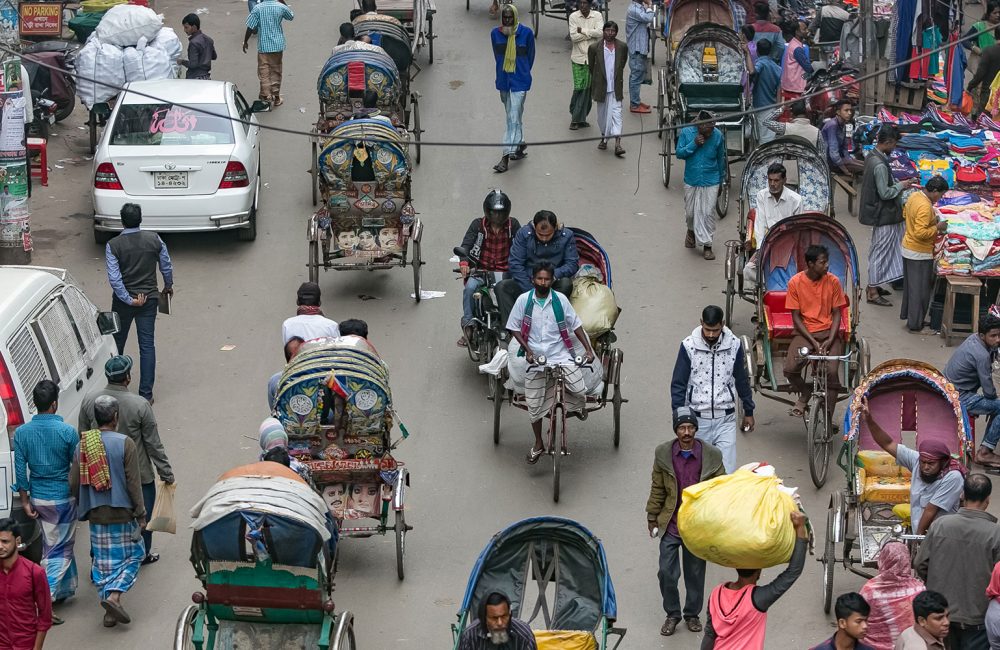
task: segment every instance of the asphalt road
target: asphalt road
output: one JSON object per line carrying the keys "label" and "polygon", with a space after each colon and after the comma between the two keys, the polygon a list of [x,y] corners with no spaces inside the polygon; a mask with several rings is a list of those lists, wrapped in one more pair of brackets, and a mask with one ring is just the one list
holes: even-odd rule
{"label": "asphalt road", "polygon": [[[720,226],[717,261],[706,262],[682,246],[684,227],[679,165],[669,192],[660,184],[657,138],[626,139],[627,157],[621,161],[589,144],[529,148],[529,156],[501,177],[491,172],[500,148],[426,147],[413,179],[414,202],[424,222],[424,288],[447,291],[446,297],[413,304],[410,270],[322,274],[325,312],[336,320],[357,316],[370,322],[373,341],[390,365],[396,407],[412,435],[397,452],[412,472],[406,581],[396,580],[393,539],[348,540],[343,544],[336,590],[337,608],[354,611],[360,648],[445,648],[473,561],[492,534],[510,523],[531,515],[554,514],[579,520],[603,540],[618,596],[620,625],[630,628],[623,648],[667,648],[658,631],[663,618],[656,579],[657,544],[646,535],[644,508],[654,445],[671,437],[668,383],[679,340],[695,327],[703,305],[723,302],[723,240],[736,237],[736,206]],[[176,536],[156,535],[161,562],[142,570],[137,586],[124,599],[134,624],[106,631],[94,588],[83,578],[77,597],[57,609],[67,623],[51,632],[47,648],[169,648],[176,618],[199,587],[188,561],[187,512],[223,470],[255,459],[257,427],[266,414],[265,381],[282,365],[280,322],[294,312],[295,289],[306,277],[305,220],[310,213],[308,141],[263,130],[263,181],[258,241],[247,245],[228,235],[168,236],[176,277],[175,314],[158,319],[159,359],[155,411],[177,477],[181,527]],[[552,504],[550,464],[524,465],[530,432],[525,413],[505,408],[500,446],[493,446],[485,381],[456,343],[461,293],[448,259],[488,190],[499,186],[512,197],[514,214],[524,222],[543,207],[596,235],[611,257],[622,314],[616,329],[625,358],[621,449],[612,448],[610,411],[569,423],[572,455],[564,460],[562,501]],[[424,67],[416,81],[426,141],[500,141],[505,118],[493,82],[487,0],[474,0],[472,10],[440,0],[434,65]],[[56,126],[49,150],[51,180],[33,198],[34,264],[68,267],[100,306],[111,304],[101,249],[93,243],[84,111],[79,108],[67,122]],[[260,117],[262,124],[308,130],[316,112],[315,79],[351,6],[346,2],[291,1],[297,19],[286,27],[285,106]],[[830,494],[845,483],[835,468],[825,490],[813,489],[807,469],[803,426],[774,402],[760,401],[756,431],[739,439],[740,461],[763,460],[776,466],[789,485],[799,485],[806,507],[821,531]],[[567,111],[572,88],[564,21],[545,18],[538,43],[534,85],[524,110],[527,141],[594,136],[596,130],[569,132]],[[157,8],[179,32],[181,16],[204,5],[203,29],[214,38],[219,55],[212,76],[236,81],[248,98],[256,94],[255,59],[240,52],[245,1],[161,2]],[[810,557],[803,577],[771,611],[767,647],[804,648],[832,634],[831,622],[822,614],[819,565]],[[892,357],[915,357],[943,366],[949,355],[939,339],[904,334],[896,309],[862,306],[861,331],[871,344],[873,364]],[[838,214],[847,222],[865,259],[869,233],[848,215],[843,195],[838,193]],[[668,642],[672,648],[697,648],[700,638],[682,629]],[[76,551],[84,577],[89,565],[85,525],[80,527]],[[750,306],[741,304],[732,325],[738,334],[750,332]],[[858,588],[862,580],[837,570],[837,592]],[[707,590],[733,572],[709,566]],[[627,132],[654,124],[625,112]],[[624,26],[624,1],[618,1],[611,15]],[[652,89],[646,88],[642,99],[655,105]]]}

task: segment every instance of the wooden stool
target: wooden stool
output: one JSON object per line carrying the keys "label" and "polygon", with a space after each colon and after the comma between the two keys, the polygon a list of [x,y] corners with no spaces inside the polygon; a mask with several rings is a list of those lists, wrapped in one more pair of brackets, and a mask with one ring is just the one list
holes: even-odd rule
{"label": "wooden stool", "polygon": [[[951,337],[957,334],[968,333],[977,333],[982,282],[978,277],[945,276],[946,283],[941,333],[947,346],[951,346]],[[968,327],[964,326],[956,326],[954,322],[955,300],[956,294],[972,295],[973,305],[971,315],[971,323]]]}
{"label": "wooden stool", "polygon": [[[41,178],[41,186],[47,186],[48,182],[47,157],[47,140],[43,138],[28,137],[27,140],[27,148],[29,152],[29,160],[32,160],[29,171],[32,177]],[[35,164],[33,161],[34,156],[30,152],[39,152],[39,163]]]}
{"label": "wooden stool", "polygon": [[[850,177],[839,174],[832,174],[832,179],[834,183],[842,189],[846,195],[848,200],[849,215],[856,216],[854,205],[858,192],[854,185],[854,177]],[[833,201],[833,197],[831,197],[831,205]]]}

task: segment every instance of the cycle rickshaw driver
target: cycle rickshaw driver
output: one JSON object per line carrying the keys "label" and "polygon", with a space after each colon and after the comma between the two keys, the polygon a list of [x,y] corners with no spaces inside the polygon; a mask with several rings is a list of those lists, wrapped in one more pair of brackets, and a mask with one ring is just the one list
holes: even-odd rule
{"label": "cycle rickshaw driver", "polygon": [[523,354],[529,364],[525,381],[525,400],[535,438],[533,446],[526,459],[529,464],[535,464],[546,449],[542,440],[542,418],[551,410],[555,383],[554,376],[543,367],[535,366],[543,356],[547,366],[561,366],[563,370],[567,414],[583,410],[586,388],[583,374],[579,365],[574,363],[575,347],[571,337],[572,331],[586,350],[584,365],[594,362],[595,354],[581,321],[566,295],[552,289],[555,268],[551,263],[541,262],[534,268],[532,276],[533,289],[519,296],[512,309],[506,327],[521,346],[519,356]]}
{"label": "cycle rickshaw driver", "polygon": [[[508,196],[499,189],[495,189],[488,194],[483,203],[483,216],[475,219],[471,222],[463,238],[461,245],[478,264],[478,269],[506,276],[509,269],[509,255],[514,236],[520,228],[519,222],[510,215],[512,205]],[[463,297],[463,315],[461,321],[463,336],[458,342],[458,346],[466,346],[471,338],[471,326],[473,319],[473,297],[484,282],[482,278],[470,276],[469,260],[460,260],[460,272],[465,283]]]}
{"label": "cycle rickshaw driver", "polygon": [[762,189],[757,193],[756,202],[757,207],[754,220],[752,235],[748,252],[753,251],[743,270],[745,286],[750,287],[756,286],[757,266],[757,249],[770,229],[782,220],[799,213],[802,202],[801,196],[786,186],[787,170],[782,163],[772,163],[767,169],[767,187]]}
{"label": "cycle rickshaw driver", "polygon": [[[795,333],[784,362],[783,373],[799,397],[789,412],[790,416],[803,417],[812,391],[812,385],[805,381],[802,371],[809,361],[800,356],[798,350],[802,347],[808,347],[813,355],[838,356],[843,354],[844,342],[840,337],[841,310],[847,303],[847,299],[837,275],[829,273],[829,250],[823,245],[810,245],[805,252],[806,270],[796,273],[789,281],[787,287],[786,308],[791,311]],[[830,360],[827,367],[827,418],[831,419],[840,383],[839,374],[840,361]]]}

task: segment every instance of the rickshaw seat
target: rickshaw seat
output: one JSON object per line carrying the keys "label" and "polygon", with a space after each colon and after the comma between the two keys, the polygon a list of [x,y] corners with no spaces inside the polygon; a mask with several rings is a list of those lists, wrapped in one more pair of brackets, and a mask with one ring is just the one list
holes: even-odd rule
{"label": "rickshaw seat", "polygon": [[363,95],[366,89],[365,66],[364,62],[360,61],[352,61],[347,63],[347,78],[349,94],[353,96],[356,94]]}
{"label": "rickshaw seat", "polygon": [[569,630],[532,630],[536,642],[537,650],[598,650],[598,646],[593,633],[587,631]]}
{"label": "rickshaw seat", "polygon": [[688,109],[707,110],[740,109],[743,93],[743,85],[739,83],[713,82],[703,83],[682,83],[679,87],[679,91],[686,101]]}
{"label": "rickshaw seat", "polygon": [[[791,311],[786,306],[787,290],[771,290],[764,293],[764,303],[765,317],[769,339],[789,339],[795,336],[795,331]],[[842,338],[848,339],[850,331],[850,307],[848,303],[842,308],[839,332]]]}

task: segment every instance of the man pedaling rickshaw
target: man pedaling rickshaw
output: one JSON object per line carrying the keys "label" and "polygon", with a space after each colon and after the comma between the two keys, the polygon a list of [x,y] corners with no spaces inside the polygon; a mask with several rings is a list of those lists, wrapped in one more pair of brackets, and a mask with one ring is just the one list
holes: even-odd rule
{"label": "man pedaling rickshaw", "polygon": [[[480,270],[508,276],[510,251],[514,237],[520,228],[519,222],[510,215],[512,206],[509,197],[499,189],[495,189],[486,196],[483,203],[483,216],[475,219],[471,222],[462,240],[461,247],[468,252],[471,258],[477,261]],[[460,260],[460,271],[465,282],[463,297],[463,315],[461,321],[462,335],[457,344],[463,347],[467,346],[472,334],[473,308],[473,298],[485,281],[480,277],[470,276],[470,267],[469,260]]]}

